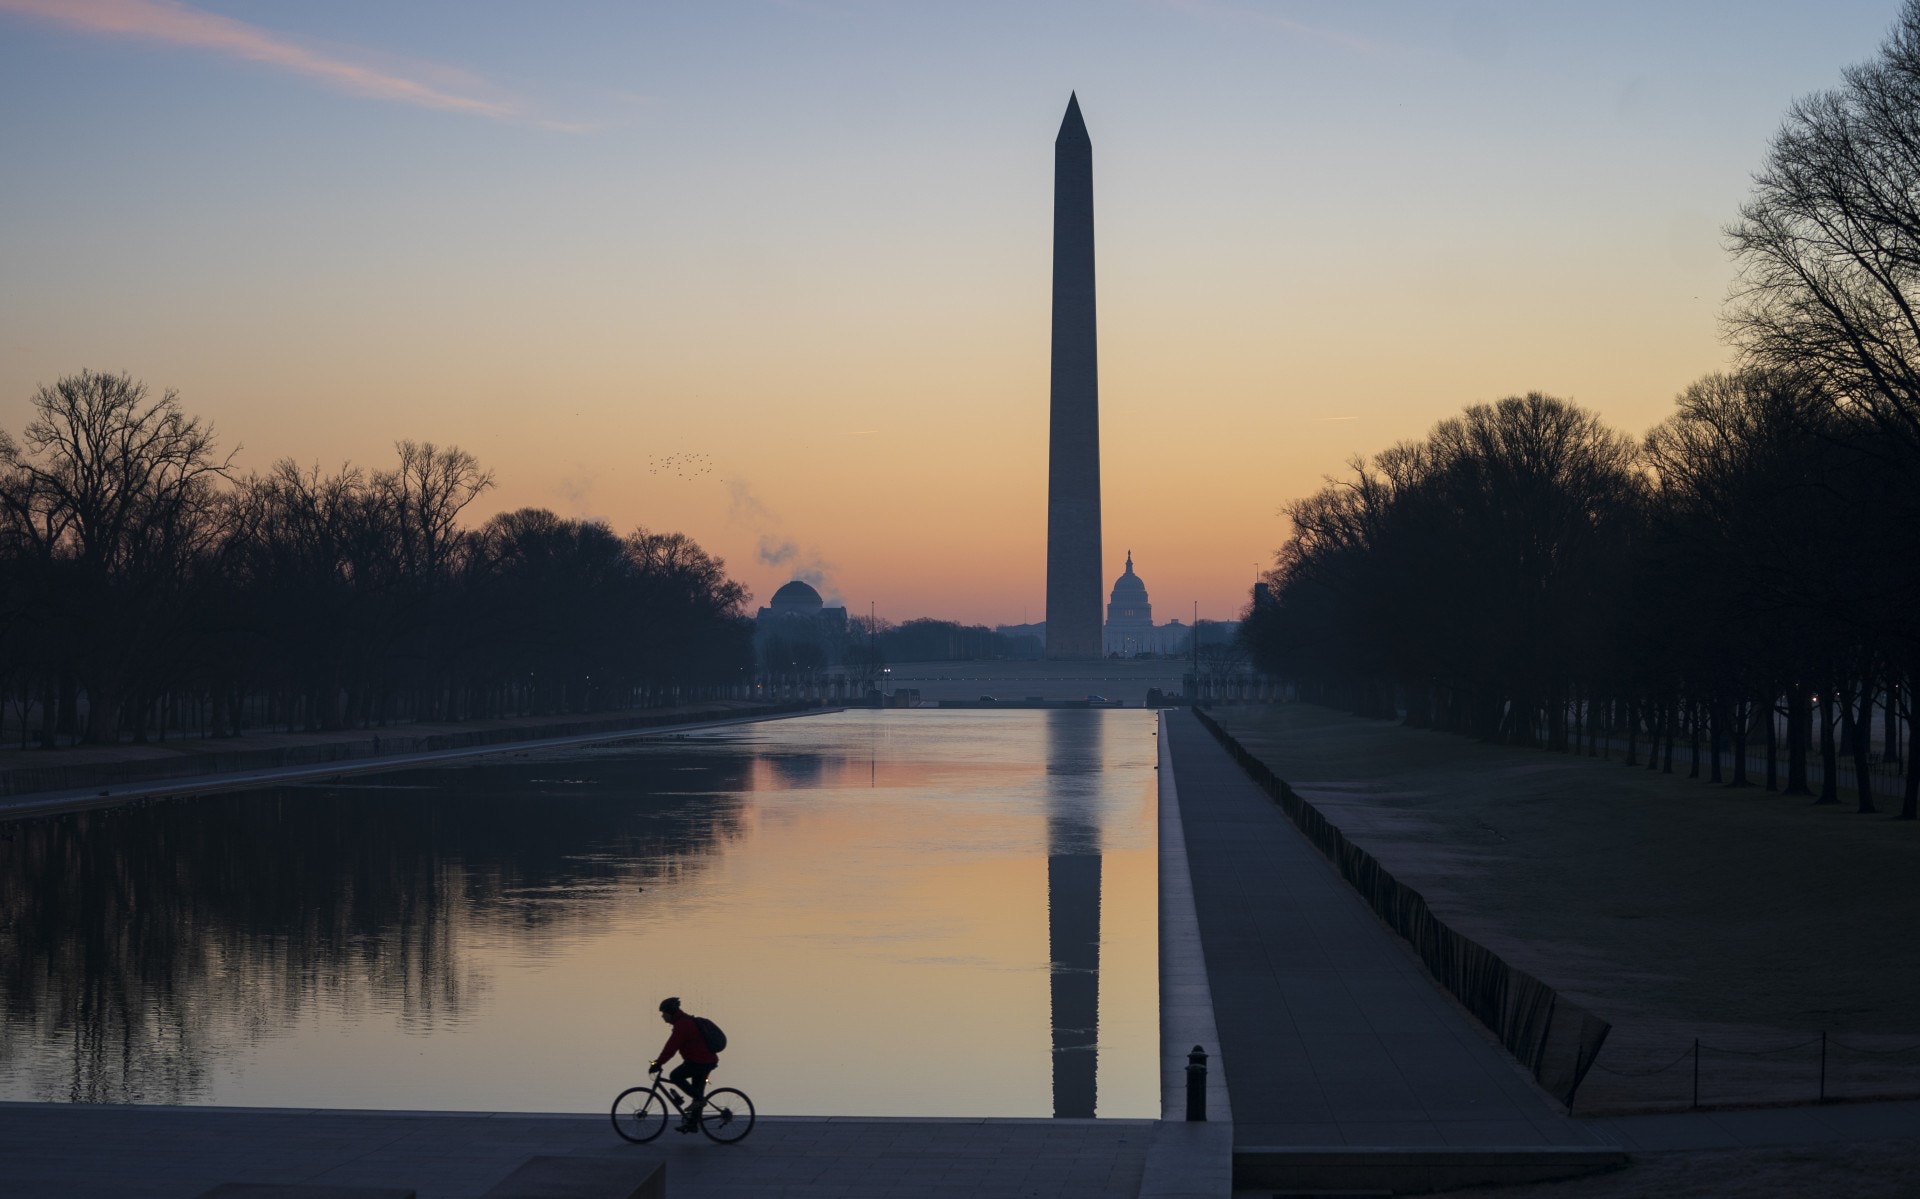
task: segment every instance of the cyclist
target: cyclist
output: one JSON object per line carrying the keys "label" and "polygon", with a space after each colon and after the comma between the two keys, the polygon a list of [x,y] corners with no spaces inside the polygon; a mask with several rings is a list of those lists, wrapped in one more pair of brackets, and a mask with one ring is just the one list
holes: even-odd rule
{"label": "cyclist", "polygon": [[682,1010],[677,996],[660,1001],[659,1008],[662,1020],[674,1029],[657,1058],[649,1066],[649,1073],[657,1073],[678,1053],[683,1061],[669,1073],[669,1079],[689,1095],[692,1102],[684,1113],[679,1132],[688,1133],[698,1130],[698,1115],[703,1102],[706,1080],[718,1062],[718,1057],[709,1047],[695,1019]]}

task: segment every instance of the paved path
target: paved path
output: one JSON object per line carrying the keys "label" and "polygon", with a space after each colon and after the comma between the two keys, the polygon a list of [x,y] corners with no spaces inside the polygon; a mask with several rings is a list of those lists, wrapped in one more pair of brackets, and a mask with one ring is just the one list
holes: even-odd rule
{"label": "paved path", "polygon": [[118,805],[136,799],[199,794],[274,785],[293,781],[409,768],[463,758],[550,749],[664,735],[724,726],[823,714],[845,710],[838,708],[819,708],[795,712],[757,713],[704,718],[673,724],[644,725],[553,737],[534,736],[523,740],[436,750],[398,753],[291,766],[234,771],[183,778],[171,777],[0,797],[0,819]]}
{"label": "paved path", "polygon": [[1591,1130],[1561,1114],[1502,1049],[1434,983],[1419,962],[1188,712],[1166,720],[1222,1054],[1227,1065],[1237,1151],[1255,1147],[1593,1147],[1604,1144]]}
{"label": "paved path", "polygon": [[422,1199],[468,1199],[482,1194],[532,1155],[632,1156],[665,1161],[671,1199],[960,1199],[1131,1199],[1137,1193],[1153,1126],[1150,1121],[926,1120],[763,1118],[747,1140],[730,1147],[670,1131],[648,1146],[630,1146],[617,1139],[604,1116],[402,1113],[0,1103],[0,1193],[13,1199],[188,1199],[224,1181],[413,1187]]}

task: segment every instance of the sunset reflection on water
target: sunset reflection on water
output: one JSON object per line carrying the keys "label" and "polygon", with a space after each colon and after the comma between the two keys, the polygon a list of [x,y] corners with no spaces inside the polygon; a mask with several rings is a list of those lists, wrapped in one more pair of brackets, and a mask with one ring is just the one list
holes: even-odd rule
{"label": "sunset reflection on water", "polygon": [[666,1037],[654,1006],[667,993],[725,1026],[732,1041],[716,1077],[748,1090],[767,1114],[1154,1116],[1157,1112],[1157,956],[1152,714],[1094,711],[847,712],[421,770],[14,823],[0,852],[0,1098],[418,1109],[595,1111],[636,1080]]}

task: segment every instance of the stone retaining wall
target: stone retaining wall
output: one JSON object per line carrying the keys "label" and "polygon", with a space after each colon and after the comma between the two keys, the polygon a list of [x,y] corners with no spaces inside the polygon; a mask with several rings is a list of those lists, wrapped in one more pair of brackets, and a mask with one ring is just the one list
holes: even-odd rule
{"label": "stone retaining wall", "polygon": [[1559,996],[1555,990],[1435,917],[1420,893],[1402,883],[1243,746],[1206,713],[1196,707],[1195,716],[1342,874],[1384,921],[1412,945],[1434,977],[1492,1032],[1548,1093],[1571,1108],[1576,1090],[1594,1061],[1611,1027],[1606,1021]]}

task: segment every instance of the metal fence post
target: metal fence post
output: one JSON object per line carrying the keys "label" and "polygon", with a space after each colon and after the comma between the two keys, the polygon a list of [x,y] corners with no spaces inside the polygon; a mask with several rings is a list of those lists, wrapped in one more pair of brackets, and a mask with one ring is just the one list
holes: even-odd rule
{"label": "metal fence post", "polygon": [[1200,1045],[1195,1045],[1189,1055],[1186,1070],[1187,1091],[1186,1120],[1190,1122],[1203,1122],[1207,1120],[1206,1101],[1207,1069],[1208,1056]]}

